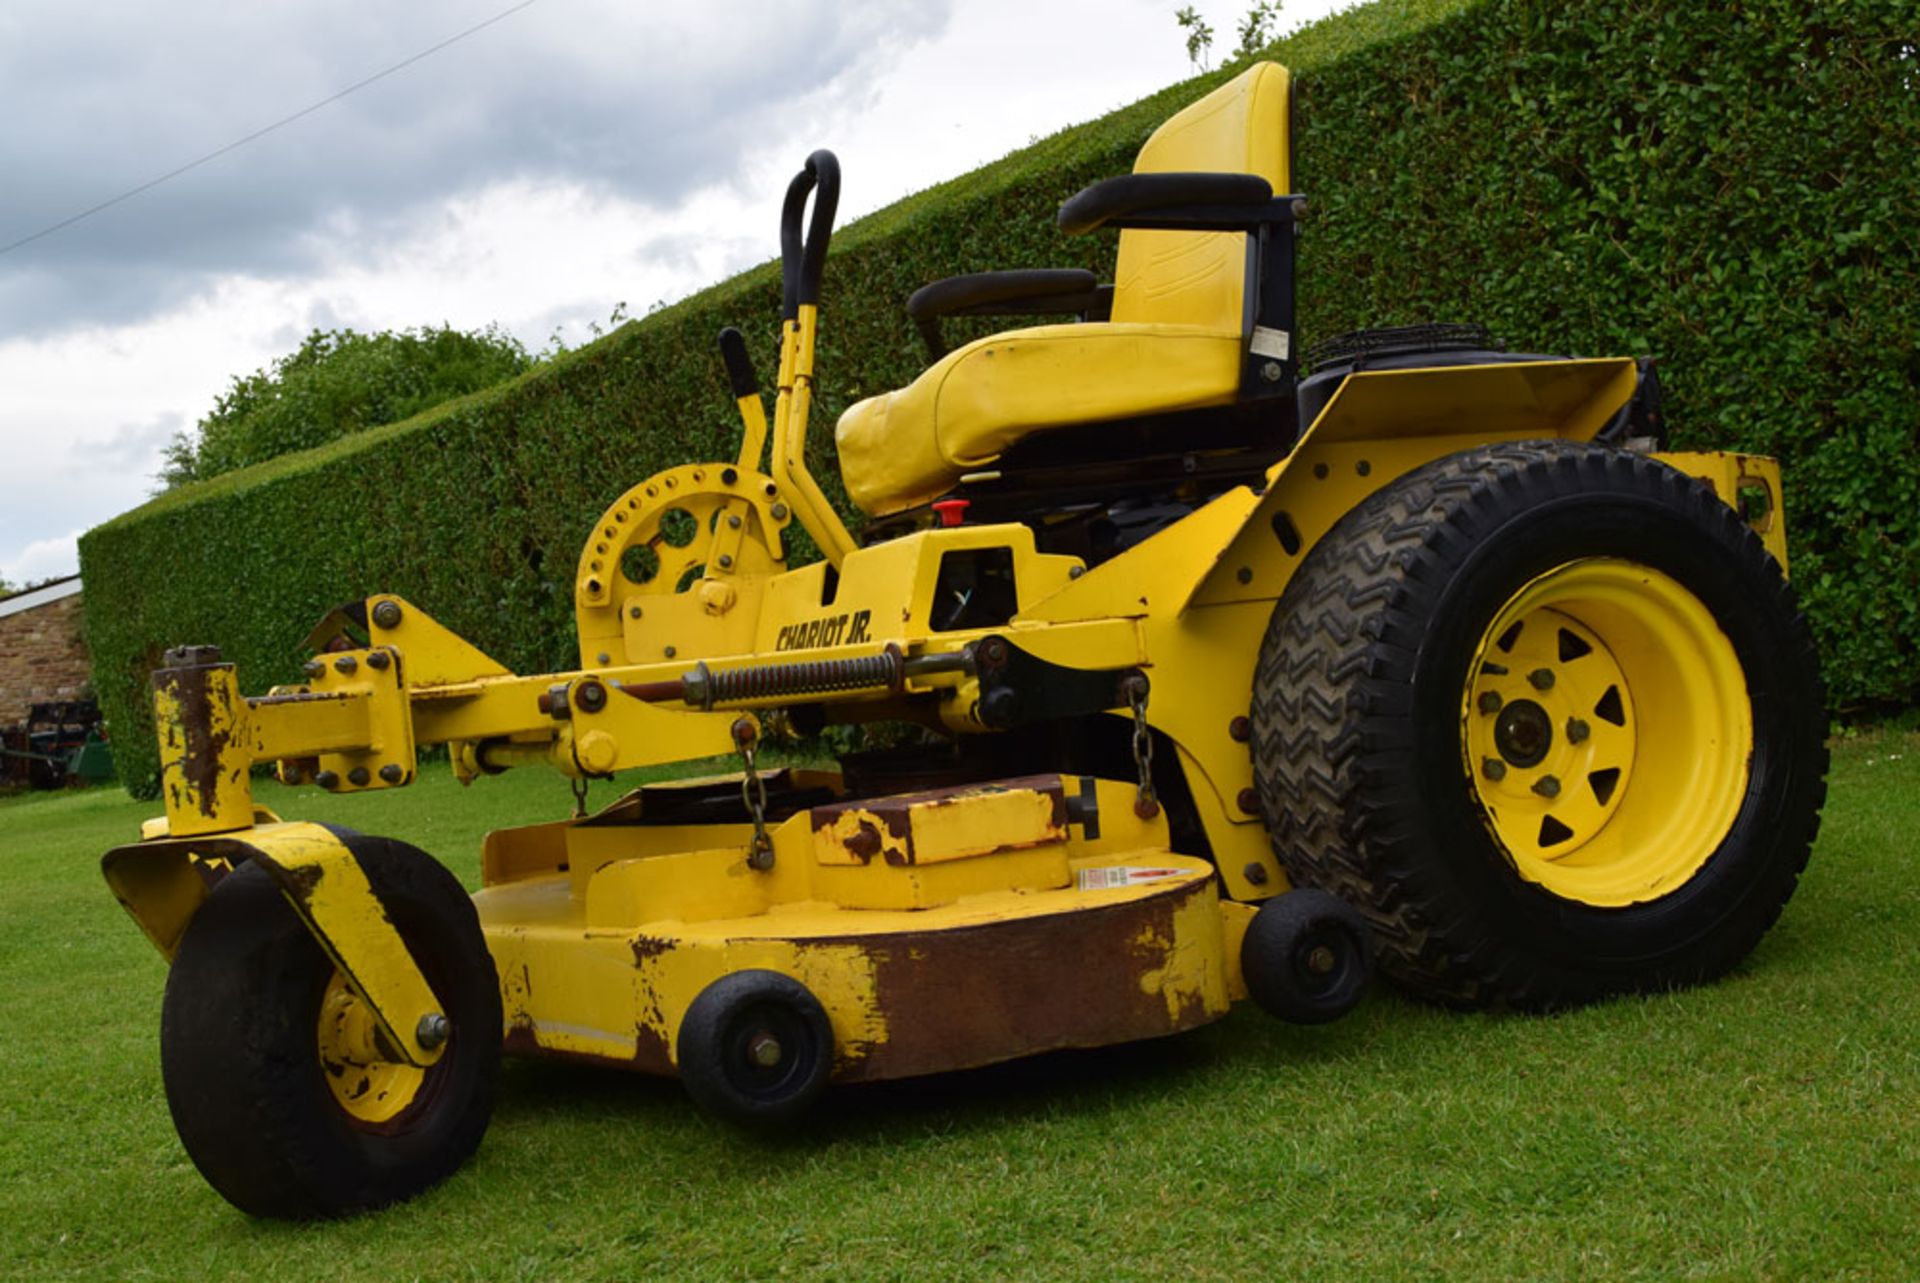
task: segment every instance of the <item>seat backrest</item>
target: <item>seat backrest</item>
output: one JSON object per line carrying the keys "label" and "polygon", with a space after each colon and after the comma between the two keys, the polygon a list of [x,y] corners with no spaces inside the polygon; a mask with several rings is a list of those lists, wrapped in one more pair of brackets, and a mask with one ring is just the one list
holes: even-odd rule
{"label": "seat backrest", "polygon": [[[1170,118],[1152,134],[1139,153],[1133,172],[1244,172],[1266,177],[1276,196],[1291,192],[1289,145],[1289,72],[1277,63],[1261,62]],[[1120,236],[1112,314],[1114,322],[1156,322],[1232,330],[1240,329],[1249,237],[1242,233],[1126,230]]]}

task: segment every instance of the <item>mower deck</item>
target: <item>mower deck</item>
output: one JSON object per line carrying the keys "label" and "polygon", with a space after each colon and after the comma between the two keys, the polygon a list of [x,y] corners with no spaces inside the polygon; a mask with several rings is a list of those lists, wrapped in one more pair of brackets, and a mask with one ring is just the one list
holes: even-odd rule
{"label": "mower deck", "polygon": [[501,978],[510,1051],[592,1060],[665,1075],[677,1072],[674,1036],[693,1000],[720,976],[758,968],[793,977],[817,995],[832,1024],[837,1082],[896,1078],[980,1065],[1056,1048],[1094,1046],[1179,1032],[1224,1015],[1239,981],[1235,944],[1251,910],[1220,903],[1211,864],[1167,851],[1164,819],[1137,817],[1133,785],[1040,777],[802,809],[772,829],[774,867],[760,874],[748,867],[744,824],[654,825],[622,821],[623,802],[588,820],[496,833],[488,843],[488,877],[506,876],[474,897]]}

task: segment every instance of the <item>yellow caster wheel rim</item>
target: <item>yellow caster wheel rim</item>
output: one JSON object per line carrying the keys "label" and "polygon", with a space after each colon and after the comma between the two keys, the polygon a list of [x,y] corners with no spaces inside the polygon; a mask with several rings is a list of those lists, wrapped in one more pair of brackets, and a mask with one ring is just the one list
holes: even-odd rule
{"label": "yellow caster wheel rim", "polygon": [[373,1014],[347,984],[343,976],[335,970],[323,997],[318,1024],[318,1049],[324,1077],[334,1100],[356,1124],[377,1127],[396,1119],[420,1098],[428,1071],[405,1063],[387,1060],[378,1049]]}

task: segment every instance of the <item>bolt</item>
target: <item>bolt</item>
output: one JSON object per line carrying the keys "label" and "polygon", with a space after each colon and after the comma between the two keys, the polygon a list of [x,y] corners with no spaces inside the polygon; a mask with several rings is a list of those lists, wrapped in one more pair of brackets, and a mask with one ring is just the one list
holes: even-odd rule
{"label": "bolt", "polygon": [[677,649],[674,645],[669,645],[664,648],[664,656],[670,659],[675,657],[677,653]]}
{"label": "bolt", "polygon": [[1244,585],[1252,583],[1253,577],[1253,572],[1250,567],[1242,566],[1236,572],[1236,577],[1239,583]]}
{"label": "bolt", "polygon": [[383,650],[374,650],[369,653],[367,659],[368,667],[375,670],[385,670],[392,660],[388,653]]}
{"label": "bolt", "polygon": [[1263,886],[1267,884],[1270,876],[1266,867],[1258,862],[1249,862],[1244,868],[1243,872],[1246,879],[1250,884],[1257,886]]}
{"label": "bolt", "polygon": [[429,1012],[421,1017],[416,1027],[415,1036],[416,1041],[421,1048],[428,1050],[436,1049],[446,1042],[450,1032],[450,1025],[445,1015],[437,1012]]}
{"label": "bolt", "polygon": [[1489,690],[1484,692],[1478,697],[1477,706],[1481,714],[1492,715],[1497,713],[1503,705],[1503,700],[1500,694],[1496,691]]}
{"label": "bolt", "polygon": [[607,704],[607,691],[605,686],[597,680],[589,680],[578,684],[573,693],[573,700],[576,706],[585,712],[592,713],[602,710]]}
{"label": "bolt", "polygon": [[371,614],[373,623],[384,629],[393,629],[401,623],[402,611],[398,604],[391,600],[381,600],[374,605]]}
{"label": "bolt", "polygon": [[729,554],[723,554],[717,559],[719,567],[723,570],[730,569],[733,564],[733,557]]}
{"label": "bolt", "polygon": [[1555,683],[1555,675],[1549,668],[1538,668],[1528,674],[1528,681],[1536,690],[1545,691],[1551,689]]}
{"label": "bolt", "polygon": [[1578,744],[1587,740],[1591,733],[1589,724],[1584,720],[1577,718],[1569,718],[1566,727],[1566,737],[1570,743]]}
{"label": "bolt", "polygon": [[319,678],[325,673],[325,664],[317,660],[309,660],[303,666],[303,672],[310,678]]}
{"label": "bolt", "polygon": [[1532,791],[1543,797],[1550,798],[1557,797],[1562,789],[1558,778],[1550,774],[1540,777],[1532,786]]}
{"label": "bolt", "polygon": [[1337,960],[1333,950],[1325,945],[1319,945],[1310,950],[1305,960],[1308,970],[1317,975],[1329,975],[1335,968]]}
{"label": "bolt", "polygon": [[1228,730],[1231,738],[1237,742],[1247,742],[1250,738],[1250,719],[1244,716],[1237,716],[1230,721]]}
{"label": "bolt", "polygon": [[344,655],[335,660],[334,666],[341,674],[350,674],[357,670],[358,664],[352,655]]}
{"label": "bolt", "polygon": [[1259,800],[1257,791],[1252,788],[1244,788],[1237,794],[1237,805],[1242,812],[1249,814],[1258,814]]}
{"label": "bolt", "polygon": [[789,515],[789,511],[786,504],[777,502],[771,506],[771,515],[778,521],[785,521]]}
{"label": "bolt", "polygon": [[1081,577],[1086,573],[1086,568],[1081,565],[1070,567],[1068,572],[1070,580],[1076,580]]}
{"label": "bolt", "polygon": [[737,530],[742,527],[742,519],[736,514],[729,514],[727,521],[729,528]]}
{"label": "bolt", "polygon": [[1282,377],[1283,371],[1281,366],[1275,362],[1266,362],[1261,366],[1260,377],[1268,383],[1278,383]]}
{"label": "bolt", "polygon": [[1507,772],[1506,763],[1498,758],[1488,757],[1483,759],[1482,768],[1483,773],[1489,780],[1498,781],[1504,778]]}
{"label": "bolt", "polygon": [[356,787],[364,787],[370,783],[371,775],[365,766],[355,766],[348,774],[349,783]]}
{"label": "bolt", "polygon": [[775,1068],[783,1057],[783,1049],[778,1039],[769,1033],[761,1032],[755,1034],[749,1043],[747,1049],[749,1058],[755,1066],[765,1069]]}
{"label": "bolt", "polygon": [[221,655],[218,646],[200,645],[191,645],[168,649],[162,653],[162,666],[170,668],[181,667],[200,667],[221,663]]}
{"label": "bolt", "polygon": [[610,656],[608,652],[599,652],[596,656],[596,662],[604,666],[610,662]]}
{"label": "bolt", "polygon": [[640,619],[643,614],[643,608],[638,604],[629,605],[628,614],[631,619]]}
{"label": "bolt", "polygon": [[402,781],[404,774],[402,767],[395,763],[388,763],[380,768],[379,774],[382,781],[390,785],[398,785]]}
{"label": "bolt", "polygon": [[766,871],[772,869],[775,863],[775,853],[771,846],[755,846],[750,851],[747,862],[750,867],[757,871]]}
{"label": "bolt", "polygon": [[314,783],[323,789],[330,790],[337,788],[339,781],[339,776],[333,771],[324,770],[317,773],[314,777]]}

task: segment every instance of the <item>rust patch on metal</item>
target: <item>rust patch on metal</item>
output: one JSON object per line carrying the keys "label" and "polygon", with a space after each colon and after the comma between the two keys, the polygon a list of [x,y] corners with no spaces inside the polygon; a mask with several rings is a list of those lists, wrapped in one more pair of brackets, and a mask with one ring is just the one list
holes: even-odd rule
{"label": "rust patch on metal", "polygon": [[881,850],[882,842],[880,831],[870,820],[862,819],[856,832],[845,840],[842,846],[849,852],[865,863]]}
{"label": "rust patch on metal", "polygon": [[631,939],[630,946],[636,967],[643,967],[653,959],[670,953],[675,946],[673,941],[660,937],[637,934]]}
{"label": "rust patch on metal", "polygon": [[858,936],[808,941],[812,944],[849,944],[866,949],[874,965],[876,1000],[888,1028],[886,1039],[839,1063],[835,1081],[864,1081],[899,1078],[984,1065],[1058,1049],[1102,1046],[1176,1033],[1215,1020],[1201,991],[1182,992],[1171,1005],[1163,988],[1141,983],[1150,972],[1168,970],[1177,944],[1175,916],[1192,898],[1207,893],[1203,880],[1157,895],[1100,908],[951,929],[890,935],[882,942]]}
{"label": "rust patch on metal", "polygon": [[633,1050],[629,1056],[618,1056],[558,1049],[541,1044],[530,1018],[518,1017],[508,1026],[503,1042],[503,1050],[507,1054],[615,1068],[661,1076],[673,1076],[675,1072],[665,1039],[650,1029],[636,1023]]}
{"label": "rust patch on metal", "polygon": [[[915,808],[937,808],[962,803],[985,794],[1027,791],[1043,795],[1049,800],[1051,827],[1064,831],[1068,818],[1064,781],[1057,773],[969,783],[910,793],[855,800],[845,800],[809,809],[811,827],[817,835],[832,829],[848,814],[858,815],[856,832],[838,845],[865,865],[884,848],[886,862],[896,868],[917,863],[911,815]],[[1032,845],[1028,843],[1011,843],[978,853],[989,854]]]}
{"label": "rust patch on metal", "polygon": [[[215,818],[222,755],[231,739],[231,729],[214,731],[212,697],[207,677],[212,668],[162,668],[152,672],[153,689],[168,696],[176,715],[166,727],[166,747],[174,752],[193,804],[207,819]],[[180,793],[176,787],[170,794],[177,805]]]}

